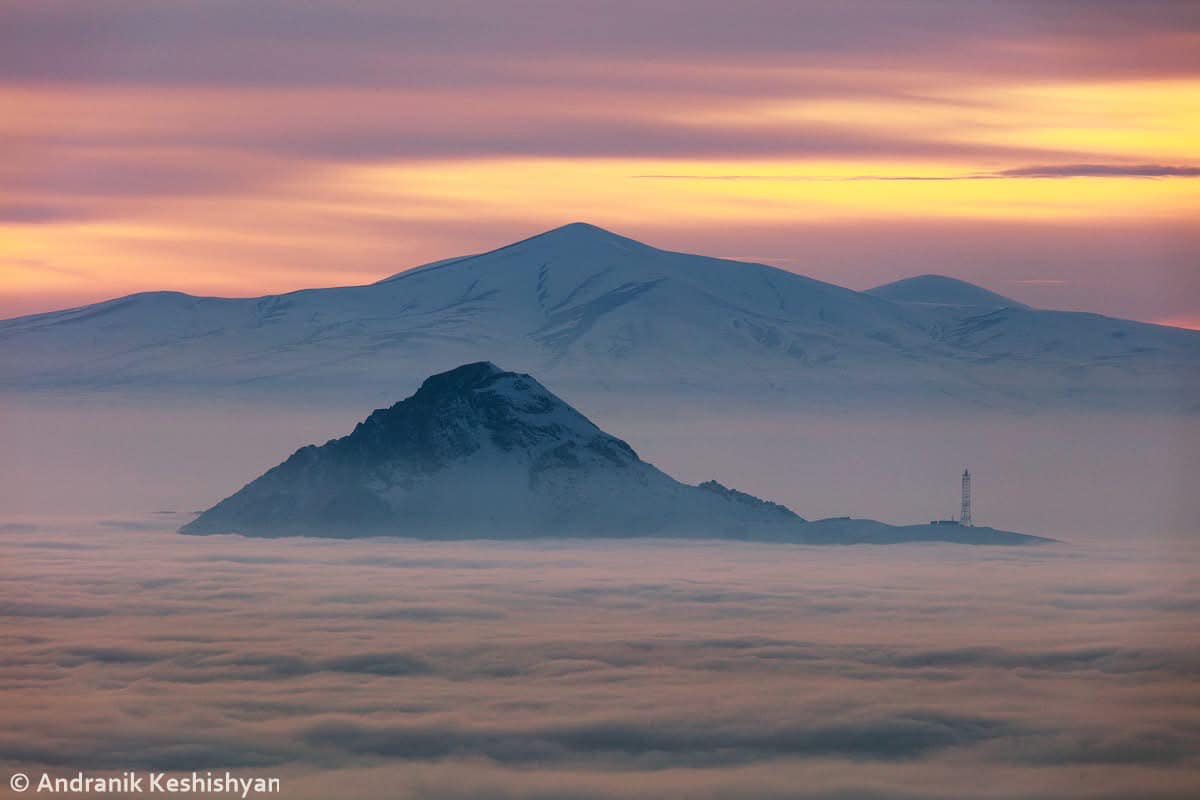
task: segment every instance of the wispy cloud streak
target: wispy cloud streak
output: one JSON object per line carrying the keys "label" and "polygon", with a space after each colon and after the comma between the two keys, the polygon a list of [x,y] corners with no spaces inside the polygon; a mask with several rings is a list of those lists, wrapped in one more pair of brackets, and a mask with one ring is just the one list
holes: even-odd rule
{"label": "wispy cloud streak", "polygon": [[1176,165],[1146,164],[1132,165],[1110,164],[1065,164],[1018,167],[993,172],[953,175],[890,175],[884,174],[843,176],[791,174],[724,174],[720,175],[700,174],[642,174],[630,176],[637,179],[658,180],[798,182],[847,182],[870,181],[931,182],[1014,179],[1098,178],[1189,178],[1200,177],[1200,167]]}

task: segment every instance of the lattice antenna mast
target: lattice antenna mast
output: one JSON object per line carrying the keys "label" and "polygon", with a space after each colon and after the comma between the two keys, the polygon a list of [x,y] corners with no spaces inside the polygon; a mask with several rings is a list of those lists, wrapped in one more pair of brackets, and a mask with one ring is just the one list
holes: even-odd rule
{"label": "lattice antenna mast", "polygon": [[971,478],[969,470],[965,469],[962,475],[961,494],[960,525],[968,526],[972,526],[971,497]]}

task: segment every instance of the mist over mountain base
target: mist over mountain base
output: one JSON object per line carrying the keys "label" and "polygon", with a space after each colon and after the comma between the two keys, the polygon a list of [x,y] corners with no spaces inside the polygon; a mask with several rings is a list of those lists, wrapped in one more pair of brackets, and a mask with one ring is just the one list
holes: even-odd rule
{"label": "mist over mountain base", "polygon": [[[811,414],[689,409],[675,405],[610,406],[588,399],[578,407],[605,429],[621,431],[642,457],[690,484],[711,479],[784,504],[810,520],[851,514],[900,525],[953,516],[958,508],[958,475],[969,466],[975,478],[975,516],[978,523],[1081,543],[1099,540],[1187,541],[1194,537],[1200,502],[1187,477],[1200,471],[1200,419],[1136,414]],[[0,446],[9,457],[0,460],[0,506],[8,518],[48,512],[116,517],[161,510],[194,512],[229,494],[291,453],[299,442],[322,442],[349,431],[362,416],[362,406],[318,407],[164,399],[136,402],[123,398],[0,402]]]}

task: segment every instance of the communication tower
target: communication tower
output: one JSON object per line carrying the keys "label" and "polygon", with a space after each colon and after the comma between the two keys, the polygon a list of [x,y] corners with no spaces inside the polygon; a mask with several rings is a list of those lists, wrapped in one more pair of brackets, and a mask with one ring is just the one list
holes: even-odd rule
{"label": "communication tower", "polygon": [[968,526],[972,526],[971,499],[971,476],[968,469],[963,470],[961,484],[961,500],[960,517],[959,521],[961,525]]}

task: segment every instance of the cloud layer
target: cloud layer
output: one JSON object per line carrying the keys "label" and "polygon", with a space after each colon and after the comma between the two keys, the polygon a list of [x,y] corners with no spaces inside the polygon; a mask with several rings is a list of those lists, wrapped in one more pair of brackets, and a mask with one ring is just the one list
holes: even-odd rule
{"label": "cloud layer", "polygon": [[578,798],[995,798],[994,786],[1022,798],[1183,798],[1200,786],[1200,653],[1190,637],[1200,600],[1195,552],[1059,546],[1019,551],[947,547],[811,548],[705,543],[546,544],[281,541],[178,537],[168,531],[175,520],[160,514],[140,520],[150,527],[4,523],[5,578],[0,584],[0,696],[6,708],[0,764],[25,771],[231,769],[243,774],[281,775],[289,797]]}

